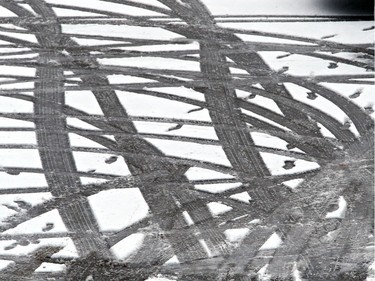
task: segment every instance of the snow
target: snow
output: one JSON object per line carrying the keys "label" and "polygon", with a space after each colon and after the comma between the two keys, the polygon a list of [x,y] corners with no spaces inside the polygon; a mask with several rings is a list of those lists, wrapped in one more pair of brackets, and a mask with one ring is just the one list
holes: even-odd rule
{"label": "snow", "polygon": [[45,272],[59,272],[66,271],[67,266],[63,264],[59,264],[43,262],[35,271],[36,273]]}
{"label": "snow", "polygon": [[261,115],[257,114],[245,109],[242,108],[240,109],[243,114],[250,116],[265,122],[272,125],[280,128],[286,131],[291,131],[290,129],[283,126],[269,119],[264,117]]}
{"label": "snow", "polygon": [[163,123],[143,121],[133,121],[134,125],[139,133],[150,134],[168,135],[179,136],[183,136],[204,139],[217,140],[217,136],[214,129],[212,127],[193,125],[183,125],[180,129],[176,130],[168,131],[170,129],[176,126],[176,123]]}
{"label": "snow", "polygon": [[183,60],[176,59],[172,58],[156,57],[147,56],[149,57],[137,57],[115,58],[108,58],[98,59],[98,62],[104,65],[131,67],[143,68],[150,69],[159,69],[174,70],[178,71],[180,70],[189,71],[193,71],[197,72],[200,71],[200,66],[199,62]]}
{"label": "snow", "polygon": [[16,90],[29,89],[33,89],[34,87],[34,82],[29,82],[15,83],[11,82],[13,83],[2,84],[0,85],[0,89],[12,89]]}
{"label": "snow", "polygon": [[[63,33],[69,34],[92,35],[106,36],[122,38],[142,39],[151,40],[170,40],[180,35],[157,27],[146,27],[122,25],[111,25],[89,24],[62,24],[62,29]],[[96,0],[89,0],[94,1]]]}
{"label": "snow", "polygon": [[[240,33],[236,33],[235,35],[242,40],[246,42],[257,42],[266,43],[285,44],[289,44],[293,45],[297,44],[302,45],[314,45],[314,44],[295,40],[281,39],[273,37],[262,36],[256,35],[244,34]],[[218,24],[223,26],[224,27],[233,27],[232,24],[225,23],[221,24]],[[241,29],[243,29],[240,27],[235,27]]]}
{"label": "snow", "polygon": [[294,54],[289,56],[282,59],[277,59],[278,56],[286,54],[285,52],[273,51],[260,51],[259,54],[262,58],[275,72],[286,66],[290,68],[284,73],[295,76],[310,76],[311,74],[316,75],[326,75],[365,74],[369,73],[363,68],[341,63],[337,63],[338,67],[333,69],[328,68],[330,62],[334,62],[324,59],[322,59],[304,55]]}
{"label": "snow", "polygon": [[212,193],[220,193],[229,190],[237,188],[241,186],[243,184],[241,183],[216,183],[214,184],[199,184],[195,185],[195,189],[198,190],[207,192]]}
{"label": "snow", "polygon": [[[364,44],[373,42],[373,32],[364,32],[363,29],[374,24],[370,21],[338,21],[336,22],[322,22],[318,23],[314,22],[300,22],[297,24],[294,22],[277,22],[273,23],[263,22],[252,22],[246,23],[242,22],[238,23],[219,23],[220,26],[239,29],[265,32],[289,35],[307,38],[318,39],[318,40],[325,36],[337,34],[336,36],[324,40],[348,44]],[[260,7],[264,5],[256,5]]]}
{"label": "snow", "polygon": [[24,132],[16,131],[18,132],[12,131],[0,131],[0,144],[30,144],[35,145],[37,144],[36,140],[36,136],[35,132]]}
{"label": "snow", "polygon": [[[5,260],[0,260],[0,270],[4,269],[8,266],[15,263],[13,262],[15,261]],[[0,9],[0,13],[1,15],[1,11]]]}
{"label": "snow", "polygon": [[305,179],[293,179],[291,180],[282,182],[284,185],[292,189],[293,190],[297,188],[304,180]]}
{"label": "snow", "polygon": [[163,264],[166,265],[178,264],[180,263],[176,255],[175,255],[166,262]]}
{"label": "snow", "polygon": [[[196,109],[196,106],[190,105],[184,103],[142,94],[137,94],[129,92],[121,91],[116,91],[118,97],[121,103],[126,110],[129,115],[134,116],[162,117],[169,118],[174,118],[192,120],[207,121],[211,121],[208,111],[205,109],[198,111],[188,113],[189,110]],[[156,103],[159,106],[155,106]]]}
{"label": "snow", "polygon": [[155,82],[155,80],[148,79],[134,76],[126,75],[108,75],[107,77],[111,85],[112,84],[119,84],[138,83],[142,83]]}
{"label": "snow", "polygon": [[325,5],[326,0],[301,0],[297,1],[293,0],[262,0],[261,4],[256,0],[236,0],[236,4],[234,5],[232,0],[202,0],[202,1],[214,15],[229,15],[233,16],[238,15],[257,15],[288,15],[292,16],[299,15],[310,15],[314,16],[319,15],[340,15],[348,11],[342,11],[339,9],[332,9],[332,7]]}
{"label": "snow", "polygon": [[187,211],[183,211],[182,214],[188,226],[194,225],[194,222],[191,217]]}
{"label": "snow", "polygon": [[5,172],[0,172],[0,190],[2,189],[15,188],[22,188],[43,187],[47,187],[48,185],[46,181],[45,177],[43,174],[31,173],[23,172],[18,175],[12,175],[8,174]]}
{"label": "snow", "polygon": [[122,40],[120,43],[120,41],[96,39],[91,39],[83,38],[71,37],[71,39],[75,41],[77,43],[82,46],[102,46],[116,44],[124,44],[124,42]]}
{"label": "snow", "polygon": [[134,233],[122,240],[116,244],[110,249],[113,254],[117,259],[124,260],[134,253],[141,247],[144,240],[144,234],[136,233]]}
{"label": "snow", "polygon": [[227,212],[231,211],[233,208],[224,204],[217,202],[211,202],[206,205],[208,206],[210,213],[211,211],[212,216],[218,216]]}
{"label": "snow", "polygon": [[185,174],[188,179],[191,180],[201,180],[220,179],[232,179],[233,177],[232,175],[226,174],[211,170],[197,167],[192,167],[188,169],[188,170]]}
{"label": "snow", "polygon": [[145,218],[149,212],[148,206],[138,188],[129,188],[125,189],[114,189],[103,191],[88,197],[89,202],[101,231],[118,231],[131,225]]}
{"label": "snow", "polygon": [[248,203],[251,199],[250,194],[249,196],[248,192],[245,191],[243,192],[231,195],[230,198],[241,202]]}
{"label": "snow", "polygon": [[65,91],[65,104],[69,106],[73,107],[89,114],[99,115],[103,115],[103,113],[94,95],[91,91],[87,91],[83,90],[85,91]]}
{"label": "snow", "polygon": [[248,228],[240,228],[236,229],[228,229],[224,231],[224,235],[225,235],[227,240],[232,243],[240,243],[250,231]]}
{"label": "snow", "polygon": [[107,149],[107,148],[85,137],[78,135],[74,133],[69,133],[69,137],[70,145],[73,147],[81,147],[94,148],[98,148]]}
{"label": "snow", "polygon": [[200,239],[198,240],[202,247],[206,253],[208,257],[212,257],[213,256],[207,244],[203,239]]}
{"label": "snow", "polygon": [[[319,110],[339,121],[342,125],[343,123],[349,120],[349,117],[337,106],[332,102],[325,98],[317,94],[317,98],[313,100],[307,98],[307,94],[308,90],[302,87],[292,83],[284,83],[285,87],[295,100],[297,100]],[[359,137],[359,133],[353,124],[349,127],[349,130]]]}
{"label": "snow", "polygon": [[334,211],[330,212],[327,213],[326,218],[337,218],[341,219],[345,218],[345,214],[347,209],[347,203],[343,196],[340,196],[338,202],[338,209]]}
{"label": "snow", "polygon": [[159,45],[161,44],[150,45],[138,46],[120,47],[120,49],[125,50],[132,50],[136,51],[153,52],[164,51],[168,51],[193,50],[191,51],[199,50],[199,45],[196,41],[191,43],[183,44],[165,44]]}
{"label": "snow", "polygon": [[0,96],[0,112],[5,113],[16,113],[14,112],[21,113],[33,113],[33,103],[31,102],[18,99],[9,97]]}
{"label": "snow", "polygon": [[264,108],[266,108],[274,112],[283,116],[285,116],[284,115],[276,103],[271,99],[258,95],[257,95],[253,98],[249,99],[245,99],[252,93],[240,90],[236,90],[236,94],[238,98],[242,98],[246,100],[246,101],[250,103],[255,104]]}
{"label": "snow", "polygon": [[[22,205],[16,204],[18,203],[14,201],[22,201],[31,206],[35,206],[44,202],[51,199],[52,197],[51,193],[47,192],[42,192],[44,193],[38,193],[16,194],[8,194],[0,195],[0,223],[7,217],[9,216],[17,213],[17,211],[21,211],[25,209],[21,208]],[[17,208],[19,209],[16,211],[10,209],[4,206],[6,205]]]}
{"label": "snow", "polygon": [[96,130],[94,131],[101,130],[96,127],[85,122],[77,118],[69,117],[67,118],[66,119],[67,125],[70,126],[81,129],[88,130]]}
{"label": "snow", "polygon": [[3,17],[15,17],[18,16],[9,10],[1,6],[0,7],[0,18]]}
{"label": "snow", "polygon": [[39,154],[37,149],[0,149],[0,169],[2,166],[7,167],[13,167],[34,168],[42,168],[42,166]]}
{"label": "snow", "polygon": [[73,9],[57,8],[53,7],[52,9],[58,17],[94,17],[92,16],[100,17],[104,17],[106,16],[98,13],[85,12],[83,11],[78,11]]}
{"label": "snow", "polygon": [[[260,152],[260,154],[268,169],[272,175],[278,175],[291,174],[300,172],[304,172],[310,170],[316,169],[320,167],[317,163],[299,159],[296,160],[292,158],[284,156],[273,154],[272,153]],[[290,169],[284,169],[283,166],[285,165],[285,161],[294,161],[294,167]]]}
{"label": "snow", "polygon": [[27,67],[16,66],[0,65],[0,75],[16,75],[14,76],[20,75],[24,76],[35,77],[36,70],[35,68]]}
{"label": "snow", "polygon": [[205,99],[204,94],[201,93],[193,90],[194,89],[187,88],[183,86],[179,87],[167,87],[149,88],[145,88],[143,89],[148,90],[155,91],[165,93],[177,96],[184,97],[196,100],[203,101],[204,103]]}
{"label": "snow", "polygon": [[74,158],[78,171],[87,172],[95,170],[94,172],[99,173],[112,175],[123,176],[130,175],[130,172],[123,158],[120,155],[115,163],[109,164],[105,163],[105,160],[114,155],[111,154],[99,153],[86,152],[82,152],[75,151],[73,154]]}
{"label": "snow", "polygon": [[265,243],[261,246],[259,250],[266,250],[277,249],[282,244],[282,240],[278,234],[274,233],[273,233]]}
{"label": "snow", "polygon": [[[347,98],[352,102],[362,108],[364,108],[368,106],[373,106],[375,102],[374,95],[374,85],[362,85],[346,83],[321,83],[321,85]],[[350,98],[350,96],[356,92],[360,90],[360,94],[358,97],[354,98]],[[375,112],[370,115],[374,118],[375,118]]]}
{"label": "snow", "polygon": [[168,156],[171,156],[209,162],[230,167],[231,165],[225,154],[223,150],[220,146],[213,145],[201,144],[190,142],[175,141],[149,138],[144,138],[149,142],[155,146]]}
{"label": "snow", "polygon": [[53,228],[47,231],[50,233],[61,233],[68,232],[61,218],[58,209],[53,210],[45,213],[20,224],[13,228],[2,233],[5,234],[25,234],[40,233],[44,233],[48,230],[43,230],[48,224],[53,223]]}
{"label": "snow", "polygon": [[38,43],[38,41],[35,36],[36,35],[31,34],[17,33],[2,31],[0,31],[0,35],[4,35],[10,37],[22,40],[27,42],[34,43]]}

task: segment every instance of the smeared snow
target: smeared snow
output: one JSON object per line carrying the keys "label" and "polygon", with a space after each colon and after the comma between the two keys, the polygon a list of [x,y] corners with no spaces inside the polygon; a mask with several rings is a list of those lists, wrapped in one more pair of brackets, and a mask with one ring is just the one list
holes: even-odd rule
{"label": "smeared snow", "polygon": [[104,183],[108,181],[107,179],[96,178],[90,177],[80,177],[81,184],[85,185],[90,184],[99,184]]}
{"label": "smeared snow", "polygon": [[143,219],[148,215],[149,209],[147,204],[138,188],[129,188],[125,189],[114,189],[103,191],[88,197],[89,203],[98,222],[101,231],[118,231],[135,223]]}

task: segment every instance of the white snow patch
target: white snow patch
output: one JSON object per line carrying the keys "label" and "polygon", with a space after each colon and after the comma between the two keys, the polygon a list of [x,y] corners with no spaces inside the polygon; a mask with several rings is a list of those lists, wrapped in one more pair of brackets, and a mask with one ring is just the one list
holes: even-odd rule
{"label": "white snow patch", "polygon": [[183,211],[182,214],[188,226],[194,225],[194,222],[191,217],[187,211]]}
{"label": "white snow patch", "polygon": [[110,250],[117,259],[125,260],[127,258],[137,251],[141,247],[144,240],[144,234],[138,233],[134,233],[119,242],[113,246]]}
{"label": "white snow patch", "polygon": [[183,125],[180,129],[168,131],[170,129],[176,126],[176,123],[163,123],[143,121],[134,121],[133,123],[139,133],[152,134],[167,135],[182,136],[198,138],[205,139],[216,140],[218,139],[214,129],[212,127],[193,125]]}
{"label": "white snow patch", "polygon": [[143,138],[158,148],[167,155],[181,158],[192,159],[200,161],[207,161],[213,163],[230,167],[231,165],[224,152],[221,146],[202,144],[194,143],[190,142],[176,141],[157,139],[147,138]]}
{"label": "white snow patch", "polygon": [[250,231],[248,228],[239,228],[237,229],[228,229],[224,231],[224,235],[225,235],[227,240],[232,243],[240,243],[246,236]]}
{"label": "white snow patch", "polygon": [[0,31],[0,35],[4,35],[10,37],[22,40],[26,42],[34,43],[38,43],[38,41],[35,36],[36,35],[31,34],[19,33],[8,32],[4,31]]}
{"label": "white snow patch", "polygon": [[106,182],[110,180],[98,178],[86,177],[80,177],[81,184],[85,185],[92,184],[101,184]]}
{"label": "white snow patch", "polygon": [[43,229],[48,225],[46,224],[53,223],[53,228],[47,231],[50,233],[61,233],[68,232],[61,218],[58,209],[53,210],[45,213],[29,220],[20,224],[13,228],[2,233],[5,234],[25,234],[40,233],[44,233]]}
{"label": "white snow patch", "polygon": [[105,163],[105,160],[114,155],[109,154],[99,153],[86,152],[82,152],[75,151],[73,154],[78,171],[86,172],[94,170],[94,172],[113,175],[123,176],[130,175],[130,172],[123,158],[124,157],[119,156],[116,162],[109,164]]}
{"label": "white snow patch", "polygon": [[[62,24],[63,33],[72,34],[92,35],[107,36],[122,38],[142,39],[151,40],[171,40],[179,35],[161,28],[155,27],[148,27],[121,25],[112,25],[90,24]],[[94,1],[96,0],[89,0]],[[124,9],[124,7],[121,8]]]}
{"label": "white snow patch", "polygon": [[233,208],[224,204],[217,202],[211,202],[206,205],[208,206],[209,210],[214,217],[217,216],[218,216],[232,210]]}
{"label": "white snow patch", "polygon": [[32,173],[22,172],[18,175],[12,175],[8,174],[5,172],[0,172],[0,190],[2,189],[15,188],[24,188],[43,187],[47,187],[48,185],[45,178],[44,174]]}
{"label": "white snow patch", "polygon": [[[260,152],[260,154],[267,167],[273,176],[274,175],[278,175],[291,174],[316,169],[320,167],[316,162],[314,162],[298,159],[296,160],[292,158],[280,155],[272,154],[273,153]],[[290,169],[284,169],[283,166],[285,165],[284,161],[294,161],[294,167]]]}
{"label": "white snow patch", "polygon": [[149,90],[156,91],[173,95],[177,96],[184,97],[192,99],[201,101],[205,101],[204,93],[203,95],[202,93],[192,90],[194,89],[187,88],[183,86],[179,87],[169,87],[149,88],[144,88],[145,90]]}
{"label": "white snow patch", "polygon": [[297,188],[304,180],[305,179],[293,179],[291,180],[282,182],[284,185],[292,189],[293,190]]}
{"label": "white snow patch", "polygon": [[69,137],[70,145],[74,147],[78,147],[97,148],[102,148],[106,149],[107,148],[103,146],[94,141],[91,140],[87,138],[74,133],[69,133]]}
{"label": "white snow patch", "polygon": [[[208,111],[205,109],[198,111],[188,113],[189,110],[195,109],[198,107],[191,105],[185,104],[185,103],[141,94],[137,94],[129,92],[121,91],[116,91],[118,97],[121,103],[124,107],[129,115],[134,116],[141,116],[158,117],[173,118],[193,120],[206,121],[211,121]],[[157,104],[159,106],[154,106]]]}
{"label": "white snow patch", "polygon": [[85,112],[89,114],[99,115],[103,115],[103,113],[94,95],[91,91],[66,91],[65,94],[65,104]]}
{"label": "white snow patch", "polygon": [[148,52],[169,51],[180,51],[178,50],[187,51],[194,51],[199,50],[199,43],[195,42],[191,42],[193,43],[183,44],[168,44],[158,45],[160,44],[152,45],[133,46],[125,47],[120,47],[120,49],[125,50],[130,50]]}
{"label": "white snow patch", "polygon": [[[0,270],[2,270],[9,266],[9,265],[14,264],[14,261],[6,260],[0,260]],[[1,13],[1,8],[0,10],[0,15]]]}
{"label": "white snow patch", "polygon": [[128,75],[114,74],[116,75],[111,75],[107,76],[108,80],[109,80],[110,84],[119,84],[138,83],[144,83],[155,82],[155,80],[148,79],[140,77],[132,76]]}
{"label": "white snow patch", "polygon": [[338,205],[338,209],[334,211],[330,212],[327,213],[326,218],[341,218],[339,219],[345,218],[345,214],[347,209],[347,203],[343,196],[340,196],[339,198]]}
{"label": "white snow patch", "polygon": [[9,97],[0,96],[0,112],[7,113],[16,113],[14,112],[21,113],[33,113],[33,103],[28,101],[18,99]]}
{"label": "white snow patch", "polygon": [[30,132],[10,131],[0,131],[0,144],[30,144],[35,145],[37,144],[35,132]]}
{"label": "white snow patch", "polygon": [[229,190],[237,188],[241,186],[243,184],[241,183],[216,183],[214,184],[200,184],[194,185],[194,186],[196,190],[205,191],[211,193],[220,193]]}
{"label": "white snow patch", "polygon": [[264,117],[261,115],[257,114],[245,109],[242,108],[240,109],[243,114],[250,116],[265,122],[269,124],[280,128],[286,131],[291,131],[290,129],[279,124],[269,119]]}
{"label": "white snow patch", "polygon": [[159,69],[174,70],[179,71],[179,70],[200,72],[200,66],[199,62],[182,60],[172,58],[156,57],[149,57],[137,57],[115,58],[108,58],[98,59],[98,62],[104,65],[116,66],[131,67],[143,68],[150,69]]}
{"label": "white snow patch", "polygon": [[100,130],[100,129],[77,118],[67,117],[69,118],[66,118],[67,125],[70,126],[86,130]]}
{"label": "white snow patch", "polygon": [[248,99],[246,99],[247,97],[252,93],[240,90],[236,90],[236,94],[238,98],[242,98],[247,100],[245,101],[251,103],[252,103],[262,107],[265,108],[266,108],[274,112],[283,116],[285,116],[284,115],[276,103],[271,99],[258,95],[257,94],[254,98]]}
{"label": "white snow patch", "polygon": [[250,194],[249,196],[248,192],[245,191],[243,192],[231,195],[230,198],[241,202],[248,203],[251,199]]}
{"label": "white snow patch", "polygon": [[282,240],[278,234],[277,233],[273,233],[265,243],[261,246],[259,250],[266,250],[277,249],[282,244]]}
{"label": "white snow patch", "polygon": [[66,271],[67,266],[63,264],[59,264],[43,262],[35,271],[36,273],[45,272],[61,272]]}
{"label": "white snow patch", "polygon": [[[317,99],[313,100],[307,98],[307,94],[308,90],[302,87],[292,83],[284,83],[285,87],[295,100],[297,100],[319,110],[328,115],[332,117],[338,121],[343,124],[350,118],[337,106],[332,102],[325,98],[317,94]],[[353,124],[349,128],[355,135],[359,136],[359,133]]]}
{"label": "white snow patch", "polygon": [[220,179],[230,179],[234,178],[232,175],[226,174],[211,170],[197,167],[192,167],[188,169],[188,170],[185,174],[188,179],[191,180],[201,180]]}
{"label": "white snow patch", "polygon": [[148,215],[149,209],[147,204],[138,188],[128,188],[126,189],[114,189],[100,192],[89,197],[88,198],[90,205],[97,220],[101,231],[118,231],[131,225],[143,219]]}
{"label": "white snow patch", "polygon": [[42,164],[40,158],[39,153],[37,149],[0,149],[0,167],[3,166],[7,167],[38,168],[42,168]]}

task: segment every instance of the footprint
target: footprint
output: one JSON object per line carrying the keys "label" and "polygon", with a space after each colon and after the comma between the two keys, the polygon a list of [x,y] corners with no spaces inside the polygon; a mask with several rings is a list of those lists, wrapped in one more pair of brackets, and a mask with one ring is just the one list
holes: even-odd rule
{"label": "footprint", "polygon": [[354,99],[360,96],[363,90],[364,89],[359,89],[357,90],[352,94],[348,97],[351,99]]}
{"label": "footprint", "polygon": [[105,161],[106,164],[111,164],[117,161],[118,157],[116,156],[112,156],[107,159]]}
{"label": "footprint", "polygon": [[46,223],[46,226],[42,228],[42,231],[45,232],[52,230],[54,228],[54,224],[52,223]]}
{"label": "footprint", "polygon": [[284,166],[282,167],[286,170],[289,170],[295,167],[295,160],[286,160],[284,162]]}
{"label": "footprint", "polygon": [[338,67],[338,64],[335,62],[330,62],[330,64],[328,66],[329,69],[334,69]]}
{"label": "footprint", "polygon": [[318,97],[317,94],[316,94],[312,92],[307,92],[307,98],[311,100],[314,100]]}

